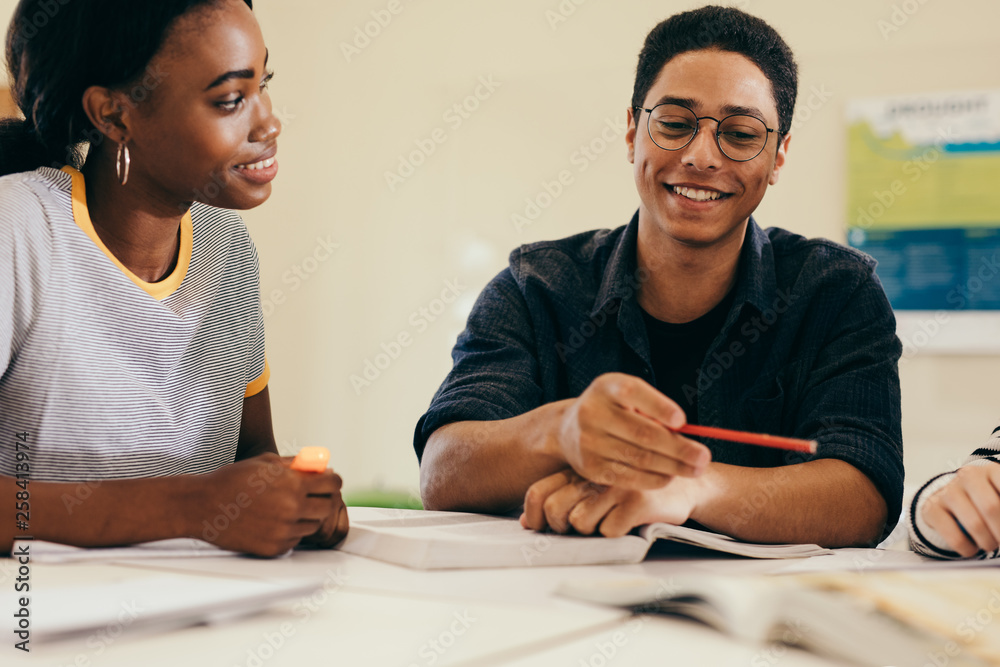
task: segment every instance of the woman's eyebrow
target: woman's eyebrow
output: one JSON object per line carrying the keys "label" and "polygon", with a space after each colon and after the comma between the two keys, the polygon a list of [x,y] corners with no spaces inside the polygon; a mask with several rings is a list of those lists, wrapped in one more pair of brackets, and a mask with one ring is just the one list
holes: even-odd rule
{"label": "woman's eyebrow", "polygon": [[[252,79],[256,78],[256,72],[252,69],[241,69],[227,72],[218,77],[204,89],[207,91],[224,83],[232,79]],[[266,69],[269,56],[269,52],[265,50],[264,69]]]}

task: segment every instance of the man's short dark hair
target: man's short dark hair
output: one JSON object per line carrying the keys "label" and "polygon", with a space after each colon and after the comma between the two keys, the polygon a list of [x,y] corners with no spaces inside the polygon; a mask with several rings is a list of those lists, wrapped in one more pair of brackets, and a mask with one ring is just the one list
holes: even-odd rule
{"label": "man's short dark hair", "polygon": [[783,137],[790,130],[797,93],[797,67],[790,49],[778,33],[763,20],[735,8],[716,6],[708,6],[673,15],[659,24],[648,34],[639,57],[632,99],[633,108],[644,106],[646,96],[665,65],[674,57],[682,53],[713,48],[743,55],[757,65],[770,81],[779,119],[779,132]]}

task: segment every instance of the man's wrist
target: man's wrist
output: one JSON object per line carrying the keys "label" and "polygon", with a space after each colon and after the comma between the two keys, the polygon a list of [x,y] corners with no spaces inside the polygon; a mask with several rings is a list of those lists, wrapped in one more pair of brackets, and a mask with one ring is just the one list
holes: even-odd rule
{"label": "man's wrist", "polygon": [[722,492],[722,486],[719,482],[721,471],[720,463],[710,462],[704,472],[697,477],[689,478],[684,478],[691,509],[689,518],[700,524],[708,526],[711,522],[710,517],[710,511],[713,504],[718,498]]}
{"label": "man's wrist", "polygon": [[562,448],[561,439],[562,423],[566,412],[573,403],[573,399],[567,399],[545,405],[540,408],[540,419],[541,425],[539,437],[535,439],[537,453],[548,459],[565,464],[569,464]]}

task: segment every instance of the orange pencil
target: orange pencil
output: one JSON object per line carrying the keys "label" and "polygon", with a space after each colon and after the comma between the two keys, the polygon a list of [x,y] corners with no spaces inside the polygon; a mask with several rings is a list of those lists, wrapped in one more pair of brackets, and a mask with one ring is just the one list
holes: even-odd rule
{"label": "orange pencil", "polygon": [[817,447],[816,441],[761,434],[725,429],[714,427],[687,424],[679,429],[670,429],[683,434],[744,443],[814,454]]}

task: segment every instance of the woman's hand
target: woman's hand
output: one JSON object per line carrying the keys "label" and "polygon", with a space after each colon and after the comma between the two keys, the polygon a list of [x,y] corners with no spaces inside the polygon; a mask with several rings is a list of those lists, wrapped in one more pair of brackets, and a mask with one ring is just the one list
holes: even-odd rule
{"label": "woman's hand", "polygon": [[1000,547],[1000,465],[988,464],[961,467],[951,482],[931,496],[924,504],[921,510],[924,521],[944,538],[952,549],[964,557],[972,557],[980,551],[991,552]]}
{"label": "woman's hand", "polygon": [[205,476],[205,491],[196,514],[200,519],[194,535],[225,549],[240,551],[262,556],[277,556],[293,548],[306,538],[313,544],[331,548],[346,535],[348,525],[346,509],[341,496],[341,478],[331,470],[320,473],[294,471],[276,454],[268,453],[237,462]]}

